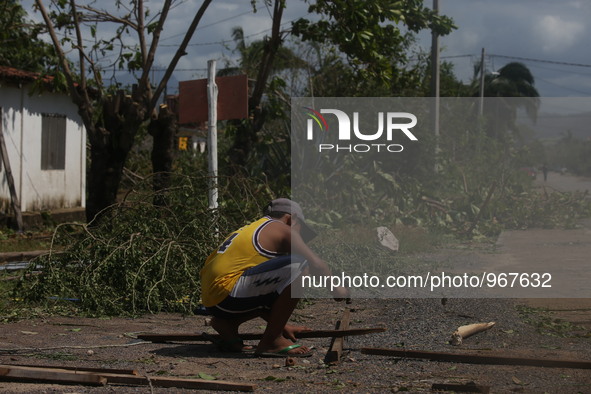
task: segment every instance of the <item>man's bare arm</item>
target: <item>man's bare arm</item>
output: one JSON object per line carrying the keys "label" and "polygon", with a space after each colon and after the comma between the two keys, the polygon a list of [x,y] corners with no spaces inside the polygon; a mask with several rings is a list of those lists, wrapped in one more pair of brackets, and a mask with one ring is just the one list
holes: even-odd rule
{"label": "man's bare arm", "polygon": [[[331,270],[327,263],[318,256],[303,240],[299,233],[299,229],[296,222],[290,226],[281,222],[276,222],[268,225],[261,233],[259,241],[266,249],[282,253],[289,253],[301,255],[308,261],[311,274],[317,276],[331,276]],[[340,300],[350,297],[349,291],[344,287],[334,288],[333,295],[335,299]]]}

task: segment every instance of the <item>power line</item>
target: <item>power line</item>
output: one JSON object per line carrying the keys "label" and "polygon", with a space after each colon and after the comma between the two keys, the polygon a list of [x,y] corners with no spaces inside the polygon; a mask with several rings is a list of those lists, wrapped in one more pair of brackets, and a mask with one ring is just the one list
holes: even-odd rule
{"label": "power line", "polygon": [[529,66],[536,69],[545,70],[546,70],[554,72],[565,72],[570,74],[574,74],[584,76],[590,77],[591,75],[590,71],[584,72],[584,70],[578,71],[570,70],[564,71],[564,69],[557,68],[553,67],[547,67],[537,64],[532,64]]}
{"label": "power line", "polygon": [[539,77],[536,77],[536,81],[541,81],[548,84],[558,87],[562,89],[572,91],[574,92],[583,94],[587,96],[591,94],[587,90],[587,92],[572,88],[564,86]]}
{"label": "power line", "polygon": [[469,57],[471,58],[477,55],[469,54],[465,54],[463,55],[457,55],[445,56],[441,56],[441,59],[445,59],[458,58]]}
{"label": "power line", "polygon": [[[207,25],[197,27],[196,30],[204,29],[208,27],[214,26],[223,22],[237,18],[244,15],[252,13],[252,11],[246,11],[246,12],[223,19],[211,23]],[[173,35],[162,39],[162,41],[168,40],[174,38],[181,36],[183,36],[187,33],[181,33],[179,34]]]}
{"label": "power line", "polygon": [[[500,58],[512,59],[519,60],[535,62],[553,64],[571,66],[576,67],[580,67],[591,68],[591,64],[578,63],[570,62],[559,61],[531,58],[515,56],[494,54],[487,54],[486,57],[491,58],[497,57]],[[459,58],[470,57],[474,57],[478,56],[474,54],[465,54],[461,55],[457,55],[443,56],[440,58],[445,59]]]}
{"label": "power line", "polygon": [[496,57],[512,59],[527,61],[531,61],[536,62],[554,64],[571,66],[580,67],[591,68],[591,64],[574,63],[568,62],[556,61],[539,59],[522,57],[504,55],[490,54],[487,56],[492,57]]}
{"label": "power line", "polygon": [[[198,43],[188,44],[188,46],[197,46],[220,45],[224,45],[233,41],[233,40],[230,39],[214,42]],[[251,38],[262,34],[272,30],[272,28],[268,28],[266,29],[243,37],[244,39],[249,38]],[[178,44],[162,44],[159,46],[164,47],[178,47]],[[295,19],[294,19],[281,23],[282,26],[288,23],[292,23]]]}

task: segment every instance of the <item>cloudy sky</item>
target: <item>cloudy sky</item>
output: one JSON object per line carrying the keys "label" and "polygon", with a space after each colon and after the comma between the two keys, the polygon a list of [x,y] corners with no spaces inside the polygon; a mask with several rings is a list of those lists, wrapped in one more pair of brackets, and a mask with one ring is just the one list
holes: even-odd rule
{"label": "cloudy sky", "polygon": [[[453,18],[458,28],[452,34],[441,39],[442,59],[454,63],[457,75],[466,82],[471,78],[474,63],[480,60],[481,48],[485,48],[487,70],[493,71],[512,61],[521,61],[529,67],[536,80],[536,86],[543,97],[591,97],[591,0],[453,0],[439,0],[440,12]],[[249,0],[224,1],[214,0],[190,44],[187,55],[180,62],[175,77],[179,81],[206,77],[207,59],[218,60],[219,67],[234,56],[232,50],[231,29],[236,26],[242,26],[248,42],[260,39],[269,34],[271,23],[271,11],[259,0],[257,13],[253,13]],[[165,29],[157,62],[158,66],[166,67],[201,0],[186,0],[173,11]],[[284,15],[284,28],[288,28],[291,21],[307,15],[307,7],[303,0],[289,0]],[[428,52],[431,44],[430,33],[420,34],[419,44]],[[432,0],[426,0],[425,5],[432,6]],[[32,0],[25,0],[23,4],[30,4]]]}
{"label": "cloudy sky", "polygon": [[451,16],[459,27],[452,34],[442,39],[442,57],[465,55],[469,56],[458,58],[448,58],[444,60],[453,61],[459,74],[464,78],[469,78],[472,71],[472,64],[479,58],[481,49],[485,47],[487,70],[497,70],[509,61],[520,61],[528,66],[536,78],[536,85],[542,96],[562,97],[579,96],[591,96],[591,2],[583,0],[497,0],[493,2],[484,0],[440,0],[441,13]]}

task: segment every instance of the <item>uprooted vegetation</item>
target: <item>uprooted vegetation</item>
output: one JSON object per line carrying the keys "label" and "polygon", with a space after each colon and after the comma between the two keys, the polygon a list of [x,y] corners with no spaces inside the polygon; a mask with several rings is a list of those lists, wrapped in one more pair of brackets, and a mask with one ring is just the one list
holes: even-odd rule
{"label": "uprooted vegetation", "polygon": [[[237,177],[220,179],[220,207],[213,212],[209,207],[207,197],[207,176],[197,177],[174,175],[172,185],[156,200],[165,204],[153,204],[154,196],[149,178],[135,185],[118,204],[105,211],[100,220],[90,225],[78,224],[62,224],[57,227],[51,241],[52,253],[36,259],[17,282],[12,297],[29,305],[44,308],[67,304],[82,312],[92,315],[135,315],[147,312],[170,311],[191,314],[200,303],[199,271],[206,257],[226,233],[258,217],[267,203],[276,196],[267,184]],[[343,215],[319,205],[304,207],[308,218],[319,228],[325,228],[312,246],[331,263],[340,265],[339,259],[350,261],[371,261],[379,273],[381,264],[391,266],[415,252],[437,247],[441,242],[494,236],[503,228],[552,227],[569,228],[591,212],[589,199],[578,193],[542,193],[517,183],[506,183],[492,189],[483,186],[480,193],[464,194],[460,192],[454,199],[427,198],[417,183],[397,184],[397,192],[381,199],[383,209],[362,217],[353,211]],[[388,226],[402,235],[401,250],[395,257],[375,242],[375,226]],[[370,206],[373,196],[368,195],[363,203]],[[11,309],[10,302],[4,302],[3,309]]]}
{"label": "uprooted vegetation", "polygon": [[138,314],[145,311],[154,312],[162,310],[190,312],[199,304],[199,269],[203,261],[226,231],[254,218],[271,198],[266,189],[247,188],[235,178],[222,181],[220,194],[224,196],[218,211],[208,209],[207,190],[207,177],[197,178],[177,176],[170,189],[166,191],[165,204],[155,205],[149,179],[129,192],[121,202],[105,211],[98,221],[90,224],[64,224],[57,227],[52,240],[52,249],[68,247],[64,250],[38,258],[22,278],[16,291],[24,299],[33,302],[57,302],[65,300],[75,301],[83,310],[100,315]]}

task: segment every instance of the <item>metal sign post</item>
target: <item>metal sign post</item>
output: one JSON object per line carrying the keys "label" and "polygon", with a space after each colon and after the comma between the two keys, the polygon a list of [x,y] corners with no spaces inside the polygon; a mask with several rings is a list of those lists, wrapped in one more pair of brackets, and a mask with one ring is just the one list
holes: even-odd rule
{"label": "metal sign post", "polygon": [[248,118],[248,79],[246,75],[229,76],[216,78],[216,61],[211,59],[208,63],[208,78],[179,82],[179,104],[178,109],[179,125],[184,125],[190,128],[207,121],[208,129],[207,143],[208,157],[208,202],[210,211],[218,208],[218,160],[217,137],[217,121]]}

